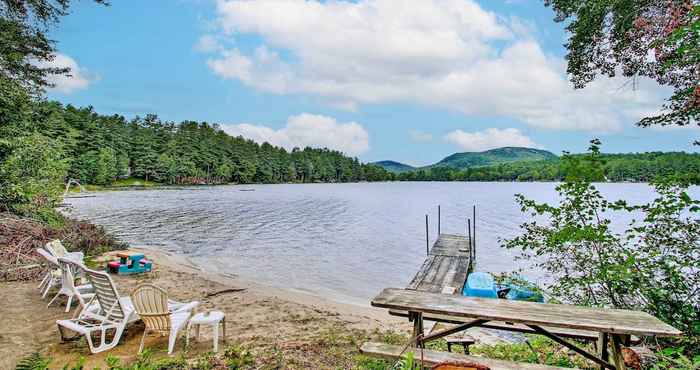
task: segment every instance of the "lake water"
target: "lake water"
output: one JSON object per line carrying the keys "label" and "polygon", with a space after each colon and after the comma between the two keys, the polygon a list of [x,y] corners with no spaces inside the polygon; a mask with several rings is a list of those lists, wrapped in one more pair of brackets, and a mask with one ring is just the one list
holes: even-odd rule
{"label": "lake water", "polygon": [[[527,220],[514,201],[514,193],[522,193],[535,200],[552,202],[557,199],[554,183],[397,182],[391,183],[262,185],[200,187],[101,192],[96,197],[67,199],[73,216],[90,220],[105,227],[123,240],[135,246],[150,246],[186,256],[203,268],[234,275],[282,288],[303,291],[344,302],[366,305],[369,299],[384,287],[404,287],[419,268],[425,256],[425,214],[429,214],[431,245],[437,233],[437,206],[442,205],[442,233],[466,233],[466,218],[471,216],[472,205],[477,205],[477,261],[479,270],[499,272],[525,267],[515,260],[513,252],[499,248],[499,239],[518,235],[518,225]],[[653,191],[646,184],[600,184],[599,188],[607,196],[635,202],[647,201],[653,197]],[[546,278],[529,269],[523,274],[534,280]],[[629,220],[614,220],[621,225]]]}

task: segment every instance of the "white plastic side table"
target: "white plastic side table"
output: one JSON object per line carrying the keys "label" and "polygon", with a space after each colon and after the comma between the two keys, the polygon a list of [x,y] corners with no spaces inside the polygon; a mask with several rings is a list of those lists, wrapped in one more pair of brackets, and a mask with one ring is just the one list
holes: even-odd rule
{"label": "white plastic side table", "polygon": [[200,325],[208,325],[212,327],[213,335],[213,351],[217,353],[218,349],[219,325],[220,323],[222,326],[223,341],[226,342],[226,326],[224,313],[220,311],[212,311],[208,312],[202,312],[197,314],[191,318],[187,326],[186,345],[189,346],[190,328],[195,325],[195,332],[196,340],[199,341],[200,329]]}

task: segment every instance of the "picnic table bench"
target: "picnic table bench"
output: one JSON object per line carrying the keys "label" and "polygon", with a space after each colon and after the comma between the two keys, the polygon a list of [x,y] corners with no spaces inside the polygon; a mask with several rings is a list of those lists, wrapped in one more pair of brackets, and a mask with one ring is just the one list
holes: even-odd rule
{"label": "picnic table bench", "polygon": [[[573,370],[570,368],[565,368],[546,365],[523,363],[500,360],[491,359],[480,357],[422,349],[423,364],[427,366],[433,366],[441,363],[450,362],[469,362],[482,364],[488,366],[490,370]],[[387,360],[393,360],[402,355],[403,347],[401,346],[379,343],[369,342],[363,344],[360,349],[361,353]],[[414,358],[420,363],[421,353],[416,353]]]}
{"label": "picnic table bench", "polygon": [[[602,369],[624,370],[624,362],[621,351],[622,345],[628,345],[632,335],[641,336],[680,336],[682,332],[646,313],[637,311],[588,307],[482,298],[426,292],[407,289],[387,288],[371,301],[372,306],[408,313],[409,320],[413,320],[414,328],[413,336],[417,346],[424,347],[425,342],[438,339],[467,329],[474,326],[484,326],[493,321],[518,324],[528,328],[533,333],[543,335],[568,348],[598,365]],[[598,333],[597,353],[593,354],[564,339],[562,334],[554,334],[554,329],[577,330]],[[439,315],[463,319],[466,321],[451,328],[423,336],[423,319],[431,315]],[[608,344],[612,350],[608,353]]]}

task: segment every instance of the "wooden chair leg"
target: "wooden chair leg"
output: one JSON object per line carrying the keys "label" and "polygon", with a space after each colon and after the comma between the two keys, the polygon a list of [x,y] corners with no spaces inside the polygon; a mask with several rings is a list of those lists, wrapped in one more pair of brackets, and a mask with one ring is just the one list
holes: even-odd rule
{"label": "wooden chair leg", "polygon": [[147,329],[144,329],[144,332],[141,339],[139,348],[138,353],[141,354],[143,350],[144,345],[145,337],[148,331]]}

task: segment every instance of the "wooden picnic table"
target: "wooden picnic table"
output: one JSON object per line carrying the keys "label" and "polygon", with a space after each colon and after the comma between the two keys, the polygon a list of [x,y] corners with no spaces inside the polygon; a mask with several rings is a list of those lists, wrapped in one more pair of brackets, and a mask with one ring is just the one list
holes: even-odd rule
{"label": "wooden picnic table", "polygon": [[[599,365],[601,369],[625,369],[621,351],[622,345],[628,345],[631,335],[644,336],[681,336],[681,332],[675,328],[644,312],[627,310],[585,307],[579,306],[469,297],[417,291],[408,289],[387,288],[371,301],[372,306],[409,312],[409,318],[414,324],[414,337],[418,346],[422,346],[427,342],[493,321],[521,324],[530,328],[533,332],[546,336]],[[597,354],[590,353],[542,327],[588,330],[598,332]],[[423,336],[423,314],[443,315],[473,319],[449,329]],[[613,363],[609,362],[608,344],[610,344]]]}

